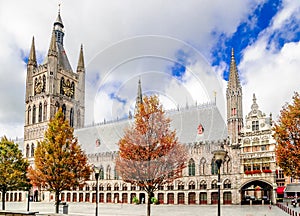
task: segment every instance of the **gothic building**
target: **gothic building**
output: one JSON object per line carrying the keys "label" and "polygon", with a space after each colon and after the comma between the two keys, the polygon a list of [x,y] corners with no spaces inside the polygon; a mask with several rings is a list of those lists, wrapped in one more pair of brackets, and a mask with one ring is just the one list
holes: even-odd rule
{"label": "gothic building", "polygon": [[85,98],[85,72],[83,52],[83,49],[81,45],[76,73],[73,71],[64,48],[64,26],[59,12],[57,18],[54,24],[49,49],[43,63],[39,65],[37,63],[34,39],[33,37],[27,68],[26,86],[25,107],[24,145],[25,152],[25,156],[31,159],[31,163],[34,155],[34,149],[38,141],[42,140],[46,129],[50,119],[53,117],[60,106],[65,116],[69,121],[71,126],[75,128],[81,128],[84,126]]}
{"label": "gothic building", "polygon": [[[277,178],[274,149],[276,144],[272,137],[272,118],[265,115],[259,109],[254,95],[250,113],[245,117],[245,127],[243,123],[242,88],[239,78],[233,50],[231,56],[229,80],[226,92],[227,114],[227,122],[224,121],[217,107],[214,103],[167,111],[167,115],[171,120],[171,127],[176,130],[179,141],[185,145],[188,151],[187,167],[183,172],[183,177],[167,185],[161,185],[155,193],[160,203],[171,204],[216,204],[218,200],[217,171],[213,151],[222,148],[226,150],[227,154],[221,166],[221,204],[235,204],[255,202],[266,202],[270,200],[275,203],[277,184],[284,184],[284,179]],[[74,133],[78,138],[80,144],[87,155],[90,163],[100,168],[99,193],[99,200],[106,203],[113,202],[131,203],[134,196],[138,197],[141,203],[145,199],[146,193],[137,186],[123,182],[116,171],[114,161],[118,153],[118,141],[121,137],[125,128],[134,120],[128,119],[102,123],[89,127],[84,127],[85,72],[83,50],[81,45],[76,73],[73,71],[69,62],[63,45],[64,33],[64,26],[59,12],[54,24],[48,53],[43,63],[38,66],[36,57],[34,39],[32,41],[29,59],[27,67],[25,124],[24,129],[24,155],[32,162],[37,141],[42,140],[49,121],[54,115],[58,108],[61,107],[66,117],[75,129]],[[69,202],[92,202],[96,201],[94,174],[85,186],[61,193],[61,200]],[[51,201],[55,197],[42,190],[39,199],[43,201]],[[137,99],[137,103],[142,100],[142,91],[141,84],[139,80]],[[16,192],[7,193],[6,201],[15,201]],[[254,197],[251,201],[248,197]]]}

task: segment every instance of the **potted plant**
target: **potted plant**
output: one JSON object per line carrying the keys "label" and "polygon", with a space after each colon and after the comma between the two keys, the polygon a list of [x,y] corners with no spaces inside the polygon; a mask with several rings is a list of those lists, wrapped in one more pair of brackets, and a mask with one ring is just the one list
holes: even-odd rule
{"label": "potted plant", "polygon": [[158,199],[156,197],[152,197],[151,199],[151,203],[154,204],[158,204]]}
{"label": "potted plant", "polygon": [[137,196],[133,197],[132,202],[135,204],[139,204],[139,201],[137,197],[135,197]]}

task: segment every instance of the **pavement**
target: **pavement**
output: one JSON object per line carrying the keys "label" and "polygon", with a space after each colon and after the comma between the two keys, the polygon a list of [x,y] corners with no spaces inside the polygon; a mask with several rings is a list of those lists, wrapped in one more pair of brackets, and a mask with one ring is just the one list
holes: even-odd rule
{"label": "pavement", "polygon": [[[217,205],[151,205],[151,216],[190,216],[213,216],[217,215]],[[274,206],[270,209],[268,205],[263,206],[253,205],[255,206],[239,205],[225,205],[221,207],[221,215],[226,216],[287,216],[288,214],[276,206]],[[146,215],[146,204],[139,205],[129,204],[106,204],[100,203],[98,208],[99,216],[142,216]],[[95,203],[68,203],[68,216],[95,216]],[[38,211],[40,216],[53,216],[55,209],[54,203],[42,203],[30,202],[30,211]],[[18,210],[23,211],[27,209],[27,203],[19,202],[6,202],[6,210]],[[300,212],[300,207],[294,208],[292,209]],[[60,208],[61,214],[62,212],[62,208]]]}

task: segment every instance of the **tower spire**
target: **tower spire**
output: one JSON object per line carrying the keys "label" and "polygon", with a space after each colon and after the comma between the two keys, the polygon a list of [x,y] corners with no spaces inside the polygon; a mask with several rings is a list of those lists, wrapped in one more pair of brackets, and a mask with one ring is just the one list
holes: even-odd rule
{"label": "tower spire", "polygon": [[83,69],[84,69],[85,66],[84,61],[83,50],[83,46],[81,43],[79,58],[78,60],[77,71],[79,71]]}
{"label": "tower spire", "polygon": [[143,103],[142,94],[142,90],[140,77],[138,83],[138,88],[136,102],[135,108],[137,111],[138,105]]}
{"label": "tower spire", "polygon": [[231,53],[231,57],[229,75],[229,79],[227,88],[226,92],[227,108],[227,121],[228,133],[230,140],[231,144],[235,145],[239,145],[239,133],[242,127],[243,127],[242,94],[242,89],[239,78],[234,54],[234,50],[232,47]]}
{"label": "tower spire", "polygon": [[32,41],[30,52],[28,61],[28,65],[37,66],[36,56],[35,47],[34,38],[33,36]]}
{"label": "tower spire", "polygon": [[53,30],[51,39],[50,46],[48,52],[48,56],[57,56],[57,52],[56,43],[55,31]]}
{"label": "tower spire", "polygon": [[229,75],[229,79],[228,86],[233,87],[231,88],[235,88],[240,87],[240,82],[238,74],[238,72],[235,59],[234,50],[232,47],[231,54],[231,58]]}

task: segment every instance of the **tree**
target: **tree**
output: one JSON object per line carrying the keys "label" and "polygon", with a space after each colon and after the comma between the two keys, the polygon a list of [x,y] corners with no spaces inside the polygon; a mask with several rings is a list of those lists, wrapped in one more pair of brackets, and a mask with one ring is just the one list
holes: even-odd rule
{"label": "tree", "polygon": [[21,189],[24,184],[26,184],[26,174],[28,166],[27,160],[23,157],[22,152],[14,142],[9,140],[5,136],[1,138],[0,147],[0,188],[2,195],[2,210],[5,210],[5,196],[6,192],[12,190]]}
{"label": "tree", "polygon": [[55,192],[56,214],[59,210],[59,196],[62,191],[71,189],[84,184],[89,178],[91,173],[91,168],[87,163],[87,157],[81,149],[76,138],[73,135],[73,129],[65,119],[61,109],[56,114],[54,119],[49,122],[43,141],[38,143],[35,153],[34,169],[32,168],[29,169],[29,177],[33,185],[39,186],[51,192]]}
{"label": "tree", "polygon": [[300,178],[300,97],[298,93],[295,93],[293,97],[293,104],[286,104],[281,111],[278,122],[273,129],[275,134],[273,136],[277,143],[276,154],[277,161],[278,165],[282,168],[285,175],[296,178]]}
{"label": "tree", "polygon": [[143,102],[138,105],[134,119],[134,124],[125,130],[125,134],[119,141],[119,154],[116,160],[116,165],[117,171],[124,181],[140,186],[148,194],[147,211],[147,215],[150,216],[150,211],[151,197],[159,185],[163,185],[171,182],[175,179],[181,177],[182,171],[186,166],[187,155],[186,148],[178,142],[175,131],[170,130],[170,119],[166,117],[162,107],[160,104],[157,96],[152,96],[148,97],[144,97]]}

